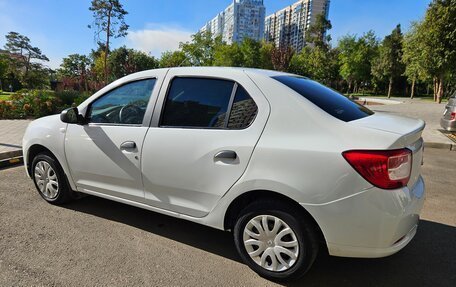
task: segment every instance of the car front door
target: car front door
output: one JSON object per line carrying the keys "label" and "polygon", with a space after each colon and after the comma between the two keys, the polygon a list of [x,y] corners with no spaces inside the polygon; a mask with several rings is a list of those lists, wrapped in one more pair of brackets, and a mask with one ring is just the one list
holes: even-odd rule
{"label": "car front door", "polygon": [[212,210],[220,199],[243,174],[247,166],[255,146],[265,126],[269,113],[269,104],[260,91],[246,74],[240,70],[232,77],[224,75],[222,68],[218,75],[216,70],[210,77],[202,72],[194,72],[188,75],[188,70],[172,69],[167,75],[161,92],[154,113],[152,124],[145,138],[142,156],[142,168],[146,202],[152,206],[196,217],[202,217]]}
{"label": "car front door", "polygon": [[87,121],[85,125],[71,124],[67,126],[65,141],[65,152],[71,175],[79,191],[123,198],[138,201],[144,201],[144,193],[141,172],[141,154],[143,142],[149,126],[154,105],[158,95],[159,83],[163,79],[158,78],[147,78],[125,83],[109,91],[96,99],[87,107],[85,116]]}

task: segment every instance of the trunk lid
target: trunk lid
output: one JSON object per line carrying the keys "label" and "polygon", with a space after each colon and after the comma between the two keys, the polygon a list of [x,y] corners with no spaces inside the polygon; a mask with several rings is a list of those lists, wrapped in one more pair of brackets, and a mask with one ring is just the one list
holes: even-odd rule
{"label": "trunk lid", "polygon": [[387,148],[390,149],[409,148],[412,152],[412,169],[410,179],[408,185],[409,188],[413,188],[419,177],[421,172],[421,167],[423,160],[423,150],[424,146],[422,137],[421,137],[426,123],[423,120],[399,116],[383,112],[376,112],[375,114],[349,123],[352,125],[372,129],[384,132],[396,134],[398,139]]}

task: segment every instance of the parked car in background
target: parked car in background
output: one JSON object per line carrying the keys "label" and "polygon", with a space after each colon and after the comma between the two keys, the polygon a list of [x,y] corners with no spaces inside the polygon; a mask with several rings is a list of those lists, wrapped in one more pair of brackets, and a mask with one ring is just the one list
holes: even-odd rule
{"label": "parked car in background", "polygon": [[238,68],[193,67],[151,70],[133,74],[116,81],[101,90],[77,107],[65,110],[62,114],[38,119],[30,124],[23,139],[23,150],[25,166],[39,193],[49,203],[60,204],[76,198],[82,193],[105,198],[232,232],[237,250],[244,262],[260,275],[273,280],[285,280],[300,277],[309,269],[320,249],[327,249],[330,255],[349,257],[383,257],[398,252],[410,242],[416,233],[425,192],[424,182],[420,174],[423,149],[422,131],[425,123],[420,120],[373,112],[326,87],[304,77],[278,72]]}
{"label": "parked car in background", "polygon": [[440,122],[442,128],[447,131],[456,132],[456,91],[449,99]]}

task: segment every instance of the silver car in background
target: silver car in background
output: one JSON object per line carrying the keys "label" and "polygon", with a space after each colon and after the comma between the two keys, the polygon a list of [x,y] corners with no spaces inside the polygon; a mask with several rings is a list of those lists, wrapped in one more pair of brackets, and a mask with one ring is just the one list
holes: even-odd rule
{"label": "silver car in background", "polygon": [[456,130],[456,91],[449,99],[448,103],[445,107],[445,109],[442,117],[440,123],[442,128],[447,131],[455,132]]}

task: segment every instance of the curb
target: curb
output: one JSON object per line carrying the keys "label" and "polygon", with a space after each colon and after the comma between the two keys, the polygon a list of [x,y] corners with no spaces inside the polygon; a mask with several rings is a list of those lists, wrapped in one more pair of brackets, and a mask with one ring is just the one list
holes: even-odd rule
{"label": "curb", "polygon": [[0,168],[5,168],[7,167],[16,165],[24,163],[23,162],[23,157],[22,150],[15,150],[13,151],[12,151],[0,153]]}
{"label": "curb", "polygon": [[429,142],[425,142],[424,145],[425,148],[427,148],[444,149],[452,151],[456,151],[456,144],[446,143]]}

